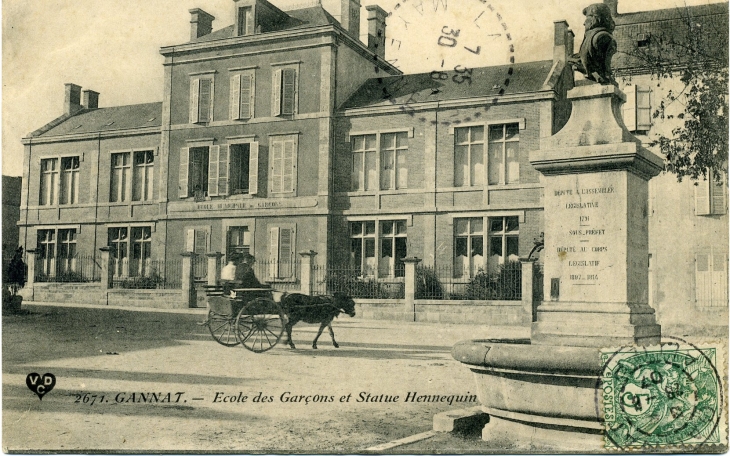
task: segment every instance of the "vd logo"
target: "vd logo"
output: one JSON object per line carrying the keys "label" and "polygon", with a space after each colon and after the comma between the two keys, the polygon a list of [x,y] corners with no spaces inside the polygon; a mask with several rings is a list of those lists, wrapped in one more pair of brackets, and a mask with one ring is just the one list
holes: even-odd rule
{"label": "vd logo", "polygon": [[56,379],[53,374],[49,373],[42,375],[35,373],[29,373],[26,378],[26,384],[31,391],[38,395],[40,401],[42,397],[53,389],[56,383]]}

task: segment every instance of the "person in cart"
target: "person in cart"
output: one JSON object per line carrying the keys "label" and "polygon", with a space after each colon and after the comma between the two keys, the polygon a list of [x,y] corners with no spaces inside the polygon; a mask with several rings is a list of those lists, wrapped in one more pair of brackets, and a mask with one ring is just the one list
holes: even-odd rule
{"label": "person in cart", "polygon": [[224,296],[229,296],[234,288],[266,288],[257,278],[253,269],[253,265],[255,261],[255,257],[248,253],[241,253],[239,254],[233,254],[229,256],[228,264],[221,270],[221,280],[223,284],[223,288]]}

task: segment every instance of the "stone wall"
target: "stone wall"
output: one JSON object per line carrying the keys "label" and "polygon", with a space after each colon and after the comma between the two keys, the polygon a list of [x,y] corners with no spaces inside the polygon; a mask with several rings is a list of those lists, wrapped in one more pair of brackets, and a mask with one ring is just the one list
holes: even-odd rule
{"label": "stone wall", "polygon": [[415,312],[405,312],[405,300],[384,300],[356,299],[356,318],[379,320],[428,322],[434,323],[479,324],[501,326],[530,326],[532,316],[525,313],[522,301],[468,301],[446,300],[415,300]]}

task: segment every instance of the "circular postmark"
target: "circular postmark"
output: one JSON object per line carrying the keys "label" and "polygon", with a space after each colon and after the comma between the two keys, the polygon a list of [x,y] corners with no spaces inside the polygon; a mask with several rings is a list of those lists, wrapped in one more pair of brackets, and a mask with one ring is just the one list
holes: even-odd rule
{"label": "circular postmark", "polygon": [[655,347],[624,347],[618,350],[605,350],[601,352],[602,374],[596,392],[596,406],[605,426],[605,448],[624,449],[686,445],[698,446],[722,443],[719,428],[724,407],[723,387],[716,367],[718,357],[716,348],[712,346],[699,347],[677,338],[668,338],[672,341]]}
{"label": "circular postmark", "polygon": [[[493,105],[507,91],[514,73],[515,49],[512,33],[498,9],[488,0],[393,0],[384,5],[387,25],[385,60],[406,74],[380,78],[383,99],[400,106],[401,110],[414,116],[416,104],[453,98],[486,97]],[[478,119],[482,114],[475,112],[471,119]],[[443,119],[442,123],[460,123]],[[488,67],[492,67],[495,71],[483,71]]]}

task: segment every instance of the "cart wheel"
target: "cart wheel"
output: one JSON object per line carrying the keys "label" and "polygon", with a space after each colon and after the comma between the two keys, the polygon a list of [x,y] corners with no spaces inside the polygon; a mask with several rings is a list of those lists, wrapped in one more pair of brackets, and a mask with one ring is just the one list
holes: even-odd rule
{"label": "cart wheel", "polygon": [[266,298],[257,298],[246,304],[240,311],[236,320],[236,332],[239,340],[244,347],[256,353],[260,353],[268,350],[274,347],[281,339],[284,329],[285,318],[281,307],[275,302]]}
{"label": "cart wheel", "polygon": [[211,310],[208,314],[208,327],[211,334],[216,341],[221,344],[228,347],[232,347],[241,343],[237,336],[234,325],[236,320],[230,315],[224,315],[215,313]]}

